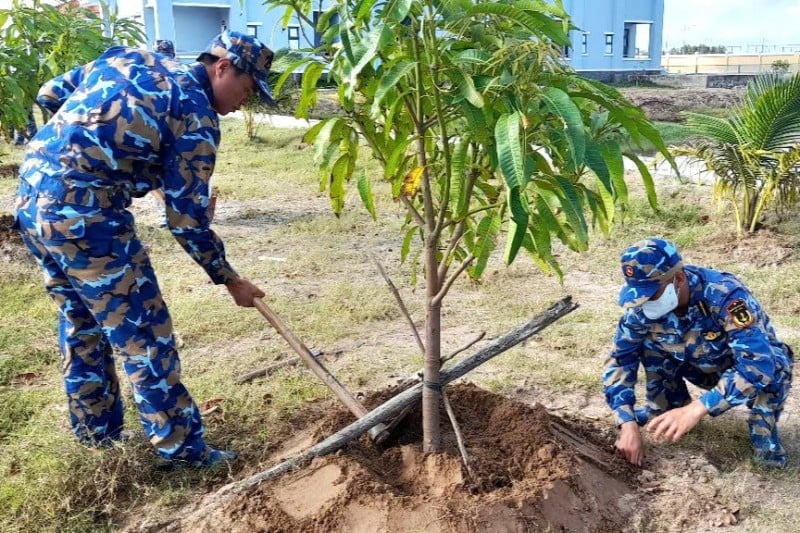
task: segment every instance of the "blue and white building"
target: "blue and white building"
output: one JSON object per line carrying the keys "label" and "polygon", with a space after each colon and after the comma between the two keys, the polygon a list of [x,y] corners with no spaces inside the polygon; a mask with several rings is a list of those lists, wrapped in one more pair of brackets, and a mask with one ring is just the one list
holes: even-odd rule
{"label": "blue and white building", "polygon": [[661,74],[661,66],[664,0],[563,0],[564,9],[571,15],[573,24],[579,28],[570,33],[572,46],[564,52],[565,59],[578,71],[588,76],[608,80],[632,74]]}
{"label": "blue and white building", "polygon": [[[261,0],[110,0],[111,8],[116,7],[120,15],[136,19],[143,24],[147,41],[146,46],[151,48],[156,39],[168,39],[174,42],[178,57],[185,61],[193,61],[215,34],[226,28],[254,35],[274,50],[285,48],[305,48],[319,43],[320,35],[315,33],[312,26],[292,17],[287,27],[282,26],[283,8],[267,11]],[[589,76],[606,79],[628,74],[660,73],[664,0],[563,0],[563,4],[578,29],[571,32],[572,46],[564,51],[564,58],[577,70]],[[315,21],[328,0],[315,0],[318,10],[311,16]],[[84,4],[98,4],[97,0],[86,0]]]}

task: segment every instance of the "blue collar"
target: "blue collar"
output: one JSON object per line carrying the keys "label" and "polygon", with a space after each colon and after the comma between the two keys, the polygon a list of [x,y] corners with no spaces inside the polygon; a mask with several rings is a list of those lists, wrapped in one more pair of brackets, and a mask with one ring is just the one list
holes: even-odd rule
{"label": "blue collar", "polygon": [[191,70],[205,92],[211,104],[213,104],[213,89],[207,72],[206,67],[203,63],[197,62],[191,65]]}

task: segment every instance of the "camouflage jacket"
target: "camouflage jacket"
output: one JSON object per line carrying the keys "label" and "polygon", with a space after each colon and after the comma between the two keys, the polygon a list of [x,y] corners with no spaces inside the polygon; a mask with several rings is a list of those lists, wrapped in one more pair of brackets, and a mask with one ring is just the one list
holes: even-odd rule
{"label": "camouflage jacket", "polygon": [[[635,386],[640,365],[651,361],[670,361],[677,365],[688,365],[705,374],[720,376],[716,386],[701,395],[700,399],[711,415],[715,416],[754,397],[765,387],[787,375],[784,370],[792,365],[790,349],[778,340],[768,317],[757,300],[737,277],[731,274],[694,266],[684,266],[690,288],[690,298],[686,315],[682,317],[672,312],[656,320],[647,319],[639,307],[627,309],[619,321],[614,341],[614,345],[603,374],[604,395],[618,425],[634,420]],[[658,380],[651,380],[646,385],[648,399],[658,396],[666,384]],[[647,351],[658,357],[646,357]]]}
{"label": "camouflage jacket", "polygon": [[96,206],[98,198],[113,198],[113,209],[127,209],[133,197],[142,196],[151,190],[163,188],[166,198],[167,216],[171,232],[183,247],[206,271],[215,284],[225,283],[237,275],[226,259],[222,241],[209,227],[209,183],[214,167],[220,135],[218,114],[211,108],[212,88],[204,66],[198,63],[187,67],[161,55],[124,47],[112,47],[96,60],[53,79],[41,87],[37,101],[55,114],[32,141],[20,170],[20,177],[41,196],[48,196],[61,203]]}

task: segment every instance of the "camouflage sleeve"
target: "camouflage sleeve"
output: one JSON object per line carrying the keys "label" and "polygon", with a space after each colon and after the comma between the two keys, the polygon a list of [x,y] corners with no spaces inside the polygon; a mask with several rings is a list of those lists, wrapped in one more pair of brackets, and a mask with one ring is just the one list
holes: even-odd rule
{"label": "camouflage sleeve", "polygon": [[614,340],[614,347],[606,362],[604,371],[602,375],[603,389],[606,401],[612,411],[617,428],[627,422],[635,420],[634,409],[636,398],[634,389],[640,364],[640,355],[643,333],[631,322],[626,320],[627,312],[619,321]]}
{"label": "camouflage sleeve", "polygon": [[720,309],[720,320],[723,324],[729,340],[729,347],[732,352],[733,366],[723,373],[716,387],[703,394],[700,399],[711,415],[716,416],[735,406],[743,404],[749,399],[754,397],[765,387],[774,381],[776,370],[775,360],[767,332],[765,330],[765,316],[757,300],[745,290],[740,289],[731,293]]}
{"label": "camouflage sleeve", "polygon": [[211,230],[208,210],[210,198],[209,182],[214,168],[216,152],[220,137],[217,120],[208,113],[196,112],[186,117],[181,134],[176,137],[172,151],[172,158],[164,176],[164,187],[168,224],[173,235],[190,256],[204,269],[215,284],[224,284],[238,276],[226,259],[223,241]]}
{"label": "camouflage sleeve", "polygon": [[85,72],[88,72],[92,67],[94,62],[85,65],[77,67],[70,71],[54,78],[42,85],[37,95],[37,103],[43,108],[53,114],[61,107],[66,99],[72,94],[83,78]]}

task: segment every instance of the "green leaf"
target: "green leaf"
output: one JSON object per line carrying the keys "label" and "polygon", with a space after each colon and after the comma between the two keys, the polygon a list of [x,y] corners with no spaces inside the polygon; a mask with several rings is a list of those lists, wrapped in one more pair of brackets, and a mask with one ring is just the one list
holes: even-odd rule
{"label": "green leaf", "polygon": [[451,160],[451,173],[450,204],[455,207],[452,211],[454,218],[459,219],[466,213],[469,198],[467,197],[466,184],[467,161],[469,145],[469,133],[458,140],[453,149]]}
{"label": "green leaf", "polygon": [[327,167],[327,162],[330,157],[325,155],[331,145],[335,147],[341,137],[340,130],[344,127],[344,123],[342,119],[338,117],[333,117],[323,121],[315,140],[315,154],[314,158],[322,168]]}
{"label": "green leaf", "polygon": [[475,247],[472,251],[476,259],[474,266],[468,269],[469,276],[475,279],[479,279],[482,275],[488,263],[489,258],[496,245],[496,238],[499,231],[501,222],[499,214],[495,213],[488,213],[479,223],[476,231],[477,235],[477,242]]}
{"label": "green leaf", "polygon": [[573,171],[584,163],[585,147],[586,143],[584,126],[582,116],[577,106],[567,93],[555,87],[548,87],[543,92],[541,97],[548,109],[562,119],[566,127],[567,137],[570,147],[569,154],[569,170]]}
{"label": "green leaf", "polygon": [[385,4],[382,18],[390,22],[394,22],[398,23],[403,21],[407,17],[412,5],[412,0],[390,0]]}
{"label": "green leaf", "polygon": [[302,88],[298,104],[296,109],[295,116],[299,118],[308,118],[310,110],[316,105],[317,95],[317,83],[322,74],[325,67],[322,63],[316,62],[312,62],[307,65],[303,73]]}
{"label": "green leaf", "polygon": [[509,188],[515,189],[524,187],[526,183],[520,135],[521,122],[519,112],[504,114],[498,120],[495,128],[496,148],[497,156],[505,181]]}
{"label": "green leaf", "polygon": [[601,144],[599,148],[610,174],[616,200],[625,206],[628,201],[628,194],[627,185],[624,179],[624,164],[619,144],[615,142],[606,142]]}
{"label": "green leaf", "polygon": [[611,178],[611,173],[598,145],[592,140],[587,140],[586,153],[586,163],[596,176],[599,185],[598,190],[608,216],[610,221],[613,221],[615,209],[615,200],[614,189]]}
{"label": "green leaf", "polygon": [[658,210],[656,190],[653,178],[647,167],[636,154],[628,152],[624,152],[623,155],[635,163],[638,169],[644,185],[646,192],[649,204],[653,210]]}
{"label": "green leaf", "polygon": [[386,179],[392,179],[399,174],[404,175],[405,171],[404,164],[406,160],[406,154],[408,147],[416,139],[410,136],[405,138],[397,140],[390,140],[387,144],[386,148],[391,151],[389,156],[386,161],[384,168],[384,175]]}
{"label": "green leaf", "polygon": [[567,221],[574,234],[575,240],[569,239],[571,235],[567,234],[568,239],[573,242],[577,250],[586,250],[589,238],[588,233],[588,227],[585,220],[579,196],[572,183],[567,179],[556,174],[555,179],[561,188],[559,196],[560,204]]}
{"label": "green leaf", "polygon": [[331,201],[331,205],[335,215],[339,216],[344,208],[345,200],[345,189],[344,184],[346,179],[349,178],[348,169],[350,167],[349,154],[344,154],[335,162],[331,170],[330,176],[329,195]]}
{"label": "green leaf", "polygon": [[504,257],[505,264],[511,264],[514,260],[518,252],[528,227],[529,216],[521,197],[519,189],[514,188],[508,188],[507,193],[508,203],[511,216],[509,219]]}
{"label": "green leaf", "polygon": [[359,194],[365,207],[375,221],[376,219],[376,213],[373,192],[372,194],[371,184],[365,170],[362,169],[357,183]]}
{"label": "green leaf", "polygon": [[401,263],[404,263],[409,252],[411,247],[411,242],[413,238],[420,230],[420,228],[415,226],[408,230],[405,235],[403,241],[401,248],[401,254],[400,259]]}
{"label": "green leaf", "polygon": [[390,66],[381,78],[372,103],[371,114],[374,118],[378,116],[384,99],[389,92],[396,89],[399,83],[409,72],[413,71],[417,64],[416,62],[404,59],[402,59]]}

